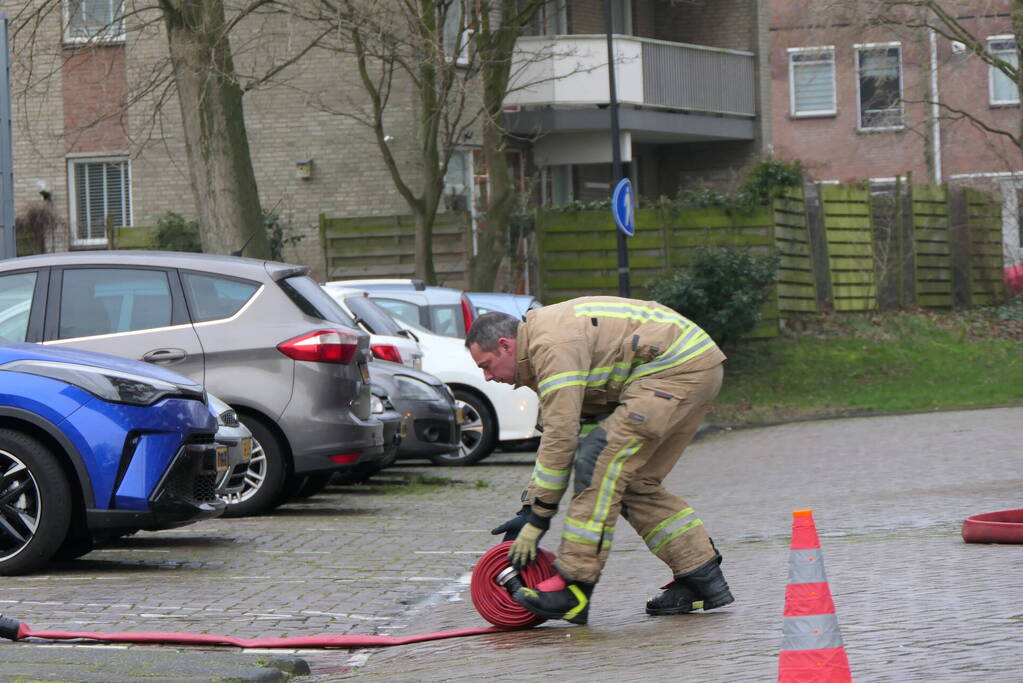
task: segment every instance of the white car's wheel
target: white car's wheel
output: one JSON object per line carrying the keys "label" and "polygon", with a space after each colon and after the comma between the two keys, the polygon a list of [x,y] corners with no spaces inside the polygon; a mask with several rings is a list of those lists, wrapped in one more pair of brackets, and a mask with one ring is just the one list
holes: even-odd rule
{"label": "white car's wheel", "polygon": [[462,390],[454,390],[455,401],[463,414],[463,421],[460,427],[460,443],[458,449],[448,453],[431,456],[431,460],[434,464],[449,466],[461,466],[474,464],[491,454],[496,442],[496,421],[488,405],[476,394]]}

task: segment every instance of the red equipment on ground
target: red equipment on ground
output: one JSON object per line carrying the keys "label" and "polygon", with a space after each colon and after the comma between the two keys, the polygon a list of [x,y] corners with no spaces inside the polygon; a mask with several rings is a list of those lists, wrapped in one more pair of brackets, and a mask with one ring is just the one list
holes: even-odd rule
{"label": "red equipment on ground", "polygon": [[1019,544],[1023,543],[1023,509],[1014,509],[973,515],[964,520],[962,527],[962,535],[965,543],[986,543]]}
{"label": "red equipment on ground", "polygon": [[512,541],[507,541],[492,548],[481,558],[474,569],[470,586],[473,603],[479,613],[494,626],[428,633],[404,637],[372,635],[323,635],[276,638],[239,638],[214,634],[171,632],[138,632],[112,633],[35,630],[20,621],[0,615],[0,637],[12,640],[35,638],[54,640],[84,640],[124,643],[156,643],[190,645],[228,645],[250,648],[347,648],[392,646],[533,627],[544,621],[512,601],[508,592],[516,583],[533,587],[555,574],[553,554],[541,548],[535,563],[515,572],[509,565],[506,556]]}

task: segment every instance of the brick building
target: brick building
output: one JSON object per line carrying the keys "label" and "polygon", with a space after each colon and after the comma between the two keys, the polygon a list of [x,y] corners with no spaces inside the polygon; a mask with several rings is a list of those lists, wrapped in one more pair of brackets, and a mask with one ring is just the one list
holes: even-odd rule
{"label": "brick building", "polygon": [[[916,22],[879,25],[851,11],[856,3],[833,3],[808,0],[771,0],[769,13],[770,115],[774,154],[781,158],[802,160],[815,180],[827,182],[869,181],[882,184],[911,176],[914,183],[961,183],[1002,194],[1006,263],[1020,262],[1019,192],[1023,185],[1023,158],[1020,150],[1005,137],[986,131],[952,111],[967,111],[990,128],[1018,134],[1021,118],[1018,90],[1005,75],[988,66],[962,42],[950,41]],[[1013,64],[1018,63],[1007,2],[981,0],[960,4],[959,22],[989,50]]]}
{"label": "brick building", "polygon": [[[62,8],[64,12],[46,11],[30,37],[24,30],[15,35],[12,70],[16,213],[21,213],[45,191],[62,223],[48,238],[48,249],[104,248],[111,228],[153,225],[167,210],[194,218],[178,102],[167,84],[167,43],[157,11],[139,11],[118,22],[120,0],[0,0],[0,8],[13,17],[24,16],[34,7]],[[624,166],[646,196],[673,195],[681,185],[694,182],[731,182],[740,167],[764,148],[769,120],[758,116],[762,85],[756,56],[765,34],[757,0],[722,0],[680,3],[673,0],[613,0]],[[312,51],[272,81],[246,93],[244,103],[249,141],[263,208],[272,210],[303,239],[285,253],[288,259],[323,268],[316,217],[407,214],[367,128],[343,113],[358,113],[364,106],[354,66],[334,53]],[[515,157],[522,175],[536,174],[546,202],[607,198],[611,176],[606,51],[601,0],[551,0],[524,50],[535,55],[546,48],[538,68],[572,66],[563,77],[510,98],[509,123],[517,138]],[[244,20],[230,36],[239,74],[256,73],[305,39],[308,28],[279,16]],[[451,163],[448,192],[475,206],[485,182],[477,149],[469,139]],[[389,104],[387,124],[401,163],[414,169],[414,110],[399,90]],[[297,167],[300,161],[311,161],[311,175],[302,178]]]}

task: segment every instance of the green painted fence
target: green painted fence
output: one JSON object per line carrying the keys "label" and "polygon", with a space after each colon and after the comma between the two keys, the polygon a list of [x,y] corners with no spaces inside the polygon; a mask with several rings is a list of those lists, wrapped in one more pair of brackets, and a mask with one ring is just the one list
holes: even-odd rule
{"label": "green painted fence", "polygon": [[873,245],[873,232],[869,190],[855,186],[821,185],[820,192],[823,221],[827,250],[833,309],[838,312],[869,310],[876,307],[877,283]]}
{"label": "green painted fence", "polygon": [[970,262],[969,260],[970,306],[991,305],[1002,299],[1005,293],[1003,255],[1003,242],[1001,205],[991,197],[971,188],[966,188],[966,199]]}
{"label": "green painted fence", "polygon": [[[755,338],[777,336],[779,314],[817,311],[802,190],[797,189],[752,215],[729,215],[717,208],[680,210],[644,209],[636,213],[636,234],[628,239],[630,278],[633,296],[644,297],[650,282],[688,264],[696,248],[714,245],[746,246],[757,252],[766,253],[776,248],[782,259],[778,282],[762,310],[762,321],[750,336]],[[537,224],[541,298],[546,304],[585,295],[604,294],[613,295],[618,293],[618,268],[616,234],[610,211],[564,212],[550,210],[539,212]]]}
{"label": "green painted fence", "polygon": [[946,186],[914,185],[911,192],[914,261],[915,265],[915,301],[918,306],[934,308],[950,308],[953,303],[952,239],[947,190]]}

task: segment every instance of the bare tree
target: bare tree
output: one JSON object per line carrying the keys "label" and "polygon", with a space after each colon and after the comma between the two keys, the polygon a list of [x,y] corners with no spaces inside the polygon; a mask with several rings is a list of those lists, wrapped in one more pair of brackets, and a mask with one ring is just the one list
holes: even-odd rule
{"label": "bare tree", "polygon": [[[477,252],[470,262],[470,282],[474,288],[491,289],[500,263],[507,252],[507,232],[516,192],[508,171],[500,109],[508,92],[514,44],[545,0],[324,0],[315,21],[326,22],[333,28],[331,49],[354,58],[362,91],[362,104],[351,97],[346,107],[329,109],[369,127],[394,185],[415,219],[415,276],[436,283],[432,246],[433,224],[442,205],[445,177],[453,154],[482,128],[482,148],[488,175],[485,219],[477,236]],[[415,138],[414,164],[402,164],[400,145],[392,144],[400,132]],[[414,131],[394,130],[397,110],[405,106],[415,112]]]}
{"label": "bare tree", "polygon": [[[109,104],[92,119],[62,133],[68,136],[80,136],[110,117],[126,119],[129,112],[137,119],[132,142],[139,147],[145,145],[152,131],[158,129],[174,96],[179,99],[188,165],[204,251],[223,254],[243,249],[246,256],[269,257],[269,247],[248,145],[242,95],[265,84],[302,58],[315,46],[321,36],[315,35],[264,65],[259,73],[238,73],[230,37],[246,21],[261,14],[290,15],[291,3],[270,0],[122,0],[105,25],[91,25],[85,0],[39,0],[19,4],[12,18],[12,45],[23,75],[22,92],[28,100],[62,71],[67,70],[77,55],[105,44],[111,35],[123,33],[125,42],[151,40],[159,30],[166,34],[167,53],[146,67],[120,102]],[[91,34],[72,48],[61,47],[55,55],[44,36],[60,21],[65,31],[75,21],[84,23]]]}
{"label": "bare tree", "polygon": [[512,58],[516,42],[535,17],[546,0],[493,0],[475,4],[475,46],[481,68],[483,151],[488,173],[486,221],[478,236],[478,251],[470,260],[469,288],[479,291],[488,291],[493,288],[499,266],[507,253],[509,223],[516,204],[516,188],[509,170],[505,153],[507,137],[501,121],[501,112],[510,87],[512,72]]}
{"label": "bare tree", "polygon": [[[973,55],[1015,85],[1018,93],[1023,93],[1023,72],[1020,68],[1020,50],[1023,46],[1023,0],[828,0],[819,7],[819,17],[829,17],[832,23],[877,32],[883,32],[915,43],[923,49],[931,33],[961,46],[961,52]],[[904,103],[934,106],[937,111],[929,116],[931,123],[935,116],[945,121],[965,121],[987,134],[989,139],[1007,141],[1016,155],[1023,154],[1023,110],[1011,127],[992,120],[985,108],[953,103],[933,91],[931,87],[924,86],[915,94],[903,94]],[[1006,59],[1004,49],[992,49],[987,36],[994,26],[1004,26],[1004,18],[1009,18],[1015,45],[1015,60]],[[921,64],[921,82],[926,83],[934,66]],[[1017,155],[1012,165],[1020,163]],[[928,135],[923,127],[920,133]]]}

